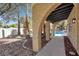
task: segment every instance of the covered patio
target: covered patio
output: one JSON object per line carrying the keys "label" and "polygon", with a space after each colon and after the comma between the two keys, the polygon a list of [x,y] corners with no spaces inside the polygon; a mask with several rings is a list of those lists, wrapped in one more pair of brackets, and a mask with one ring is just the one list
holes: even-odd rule
{"label": "covered patio", "polygon": [[[32,16],[33,20],[33,26],[32,24],[33,28],[33,51],[34,51],[38,52],[37,56],[41,56],[45,55],[43,56],[47,55],[45,56],[49,55],[51,56],[55,55],[59,56],[60,55],[68,55],[66,56],[73,55],[78,55],[79,47],[78,41],[79,39],[78,40],[79,34],[78,35],[79,30],[78,32],[79,26],[78,28],[79,23],[78,18],[79,14],[78,16],[78,8],[79,4],[69,3],[59,3],[51,4],[53,3],[49,4],[50,3],[46,4],[37,4],[33,5],[32,9],[33,11],[33,18]],[[67,34],[66,37],[62,36],[60,37],[62,38],[58,37],[57,37],[53,35],[56,29],[55,29],[57,25],[58,27],[59,23],[60,22],[64,20],[67,20],[67,26],[66,30]],[[41,37],[41,33],[44,33],[45,35],[46,40],[45,38],[45,40],[49,42],[44,47],[43,49],[41,43],[42,42]],[[50,29],[50,23],[52,23],[52,33],[53,33],[51,37],[49,36],[51,35],[50,31],[51,27]],[[74,52],[71,51],[73,50]],[[69,52],[70,51],[72,52]]]}

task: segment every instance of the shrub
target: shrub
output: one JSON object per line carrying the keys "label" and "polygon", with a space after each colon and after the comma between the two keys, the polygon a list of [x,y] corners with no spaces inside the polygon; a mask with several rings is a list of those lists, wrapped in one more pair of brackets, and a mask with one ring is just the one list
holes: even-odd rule
{"label": "shrub", "polygon": [[11,27],[16,28],[16,24],[13,24],[9,25],[9,27]]}

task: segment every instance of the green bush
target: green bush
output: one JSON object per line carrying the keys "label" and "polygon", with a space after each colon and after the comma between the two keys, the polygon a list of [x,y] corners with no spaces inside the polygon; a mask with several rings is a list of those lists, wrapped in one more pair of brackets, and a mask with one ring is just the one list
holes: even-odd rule
{"label": "green bush", "polygon": [[9,25],[9,27],[11,27],[16,28],[16,24],[13,24]]}
{"label": "green bush", "polygon": [[0,27],[4,26],[3,25],[3,22],[1,20],[0,22]]}

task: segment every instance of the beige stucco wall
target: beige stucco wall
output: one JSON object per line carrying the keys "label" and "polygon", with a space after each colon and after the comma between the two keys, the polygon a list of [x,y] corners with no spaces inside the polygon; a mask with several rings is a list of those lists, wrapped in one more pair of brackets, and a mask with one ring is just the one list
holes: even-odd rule
{"label": "beige stucco wall", "polygon": [[76,12],[75,10],[76,15],[77,27],[77,50],[79,55],[79,4],[76,4]]}
{"label": "beige stucco wall", "polygon": [[69,16],[68,21],[68,36],[70,39],[70,40],[75,48],[77,49],[77,21],[74,23],[72,23],[72,19],[75,18],[76,14],[75,13],[76,10],[75,7],[74,7]]}
{"label": "beige stucco wall", "polygon": [[[71,30],[72,31],[68,32],[68,36],[70,39],[72,43],[76,49],[79,55],[79,12],[78,14],[79,10],[79,4],[74,4],[74,6],[75,6],[70,15],[68,19],[68,23],[70,23],[71,24],[70,28],[71,26]],[[74,18],[76,18],[75,24],[72,24],[72,20]]]}

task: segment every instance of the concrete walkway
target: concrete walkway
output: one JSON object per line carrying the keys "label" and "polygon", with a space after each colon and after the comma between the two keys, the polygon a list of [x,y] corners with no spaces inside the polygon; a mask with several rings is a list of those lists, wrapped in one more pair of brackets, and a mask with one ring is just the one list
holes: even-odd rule
{"label": "concrete walkway", "polygon": [[65,52],[64,41],[63,37],[56,37],[53,39],[49,42],[48,42],[46,46],[40,50],[40,52],[36,55],[39,56],[65,56]]}

